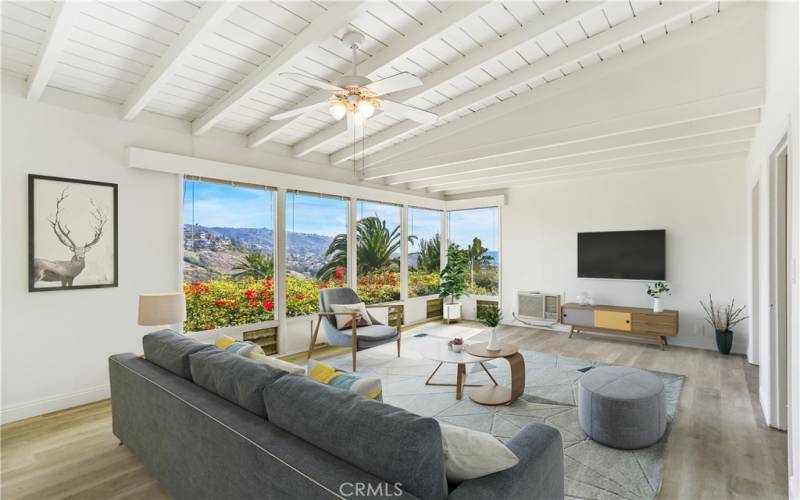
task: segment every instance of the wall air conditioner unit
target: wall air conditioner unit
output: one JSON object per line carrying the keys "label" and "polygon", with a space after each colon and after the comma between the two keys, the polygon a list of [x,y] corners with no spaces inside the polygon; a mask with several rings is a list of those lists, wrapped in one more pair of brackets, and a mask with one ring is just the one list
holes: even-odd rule
{"label": "wall air conditioner unit", "polygon": [[561,296],[558,294],[550,294],[534,291],[517,291],[517,316],[521,319],[554,322],[560,321],[560,308]]}

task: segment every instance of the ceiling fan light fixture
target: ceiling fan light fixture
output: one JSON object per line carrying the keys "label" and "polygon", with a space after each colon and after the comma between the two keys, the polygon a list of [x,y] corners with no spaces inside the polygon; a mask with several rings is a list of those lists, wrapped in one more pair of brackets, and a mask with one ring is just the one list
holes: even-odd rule
{"label": "ceiling fan light fixture", "polygon": [[332,103],[329,108],[329,112],[334,119],[338,121],[342,119],[346,115],[347,109],[343,103],[339,101],[335,101],[337,102]]}
{"label": "ceiling fan light fixture", "polygon": [[362,115],[365,118],[369,118],[374,114],[375,110],[375,106],[368,100],[362,100],[358,102],[357,107],[358,114]]}
{"label": "ceiling fan light fixture", "polygon": [[354,119],[354,123],[358,126],[362,126],[366,117],[358,110],[356,110],[353,114]]}

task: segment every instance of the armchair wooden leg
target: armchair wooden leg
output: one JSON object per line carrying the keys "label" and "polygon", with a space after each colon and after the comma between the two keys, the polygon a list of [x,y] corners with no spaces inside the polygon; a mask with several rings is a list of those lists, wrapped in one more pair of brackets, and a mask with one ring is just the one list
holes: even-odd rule
{"label": "armchair wooden leg", "polygon": [[357,329],[356,320],[354,317],[353,321],[352,332],[352,367],[354,373],[356,370],[357,346]]}
{"label": "armchair wooden leg", "polygon": [[400,357],[401,343],[401,327],[402,323],[401,314],[398,318],[397,325],[396,325],[398,337],[397,338],[397,355],[398,359]]}
{"label": "armchair wooden leg", "polygon": [[316,340],[318,336],[318,332],[323,318],[319,317],[317,323],[316,327],[311,338],[308,350],[307,357],[307,362],[310,361],[311,356],[313,348],[316,343]]}

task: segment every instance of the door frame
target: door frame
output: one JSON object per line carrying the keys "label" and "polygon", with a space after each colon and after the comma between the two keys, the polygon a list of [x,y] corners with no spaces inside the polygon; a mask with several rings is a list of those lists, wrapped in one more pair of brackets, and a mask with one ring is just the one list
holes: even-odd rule
{"label": "door frame", "polygon": [[770,155],[769,160],[769,273],[770,281],[769,308],[770,388],[771,426],[786,431],[788,422],[789,328],[790,323],[789,310],[789,245],[790,237],[788,224],[790,200],[789,195],[789,143],[787,134],[780,139]]}

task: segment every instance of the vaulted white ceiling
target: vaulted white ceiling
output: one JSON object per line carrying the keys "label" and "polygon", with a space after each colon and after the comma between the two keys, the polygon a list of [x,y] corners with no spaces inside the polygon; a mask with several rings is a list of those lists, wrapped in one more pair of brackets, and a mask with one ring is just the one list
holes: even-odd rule
{"label": "vaulted white ceiling", "polygon": [[[278,122],[268,119],[273,114],[325,99],[326,93],[278,75],[289,70],[333,81],[349,70],[350,54],[340,41],[344,32],[355,29],[367,36],[358,60],[358,72],[376,80],[404,71],[420,76],[423,86],[390,95],[393,100],[437,113],[441,117],[433,126],[398,120],[380,112],[366,122],[363,154],[380,161],[395,157],[417,138],[458,122],[489,107],[508,102],[598,64],[633,53],[645,45],[733,7],[719,1],[672,2],[653,0],[573,2],[546,0],[496,2],[430,1],[391,1],[350,2],[278,1],[216,2],[212,1],[92,1],[86,2],[4,1],[2,7],[2,72],[28,81],[28,98],[37,99],[46,85],[120,104],[120,118],[134,121],[142,109],[192,122],[193,134],[200,135],[215,127],[246,135],[251,148],[272,141],[289,146],[298,158],[313,151],[328,154],[332,164],[342,164],[363,153],[339,122],[323,111],[313,111],[299,117]],[[517,155],[500,166],[494,155],[477,152],[473,162],[439,163],[368,169],[368,179],[433,192],[458,193],[509,185],[547,175],[548,169],[566,166],[581,171],[581,157],[599,149],[580,150],[569,162],[556,153],[560,143],[554,138],[548,150],[531,153],[528,145],[508,146]],[[676,131],[665,127],[661,150],[631,149],[627,155],[607,155],[591,162],[627,161],[633,167],[658,152],[673,156],[650,158],[665,162],[723,153],[721,144],[746,142],[743,132],[698,145]],[[752,125],[752,108],[737,106],[727,119]],[[721,127],[726,123],[707,122],[696,126]],[[695,156],[680,152],[696,148]]]}

